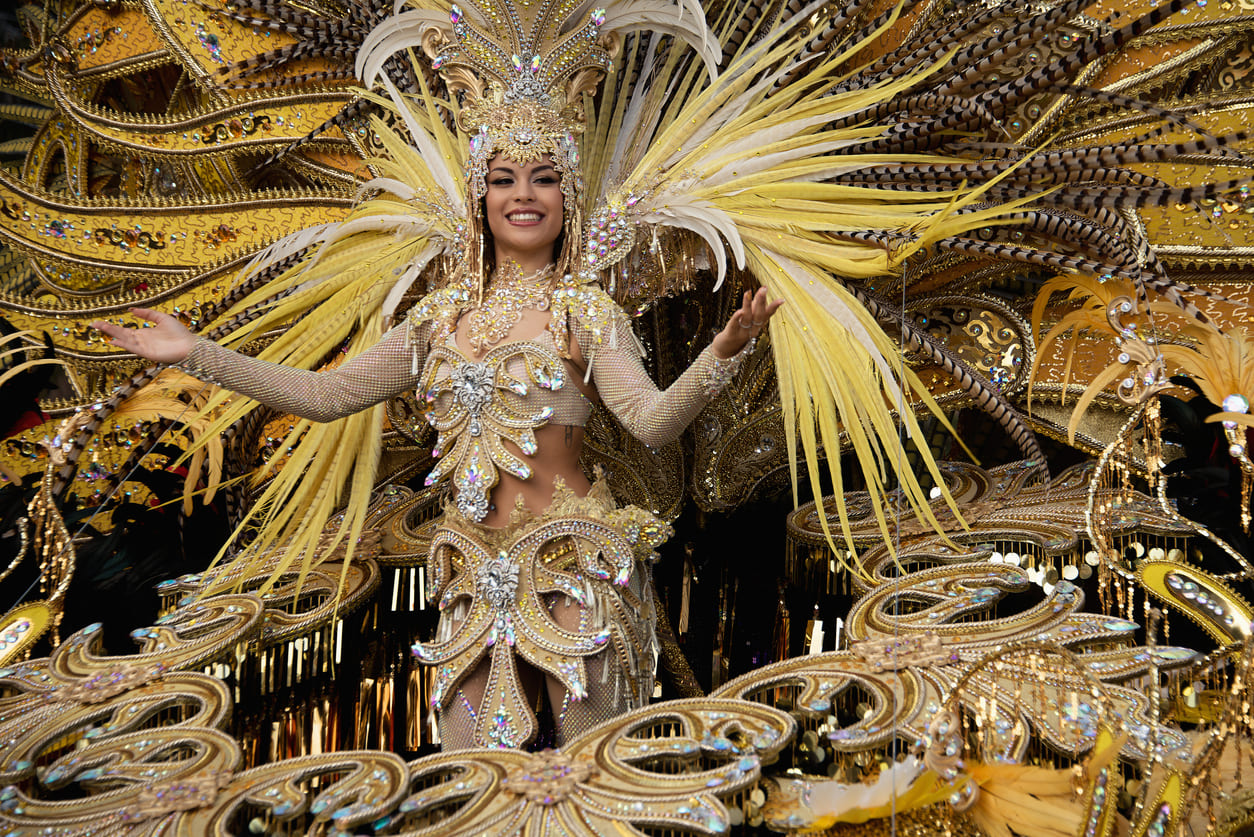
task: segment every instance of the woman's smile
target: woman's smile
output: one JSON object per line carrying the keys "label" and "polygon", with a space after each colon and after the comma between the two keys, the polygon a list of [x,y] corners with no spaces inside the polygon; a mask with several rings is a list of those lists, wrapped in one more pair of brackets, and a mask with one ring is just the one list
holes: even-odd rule
{"label": "woman's smile", "polygon": [[519,209],[505,214],[510,223],[515,226],[533,226],[539,224],[545,218],[543,214],[530,209]]}

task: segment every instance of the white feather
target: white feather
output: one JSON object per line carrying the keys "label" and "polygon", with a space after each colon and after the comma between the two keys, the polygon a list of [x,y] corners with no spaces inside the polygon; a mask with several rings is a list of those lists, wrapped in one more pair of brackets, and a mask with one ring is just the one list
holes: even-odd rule
{"label": "white feather", "polygon": [[807,293],[853,336],[863,347],[880,372],[883,387],[887,392],[896,410],[901,411],[904,406],[904,400],[891,365],[878,349],[875,342],[858,317],[853,313],[845,302],[827,287],[827,279],[813,275],[782,254],[766,251],[793,278],[795,286]]}
{"label": "white feather", "polygon": [[388,192],[405,201],[413,200],[417,196],[417,192],[409,185],[393,178],[378,177],[364,183],[359,186],[355,192],[354,201],[359,203],[365,194],[378,190]]}
{"label": "white feather", "polygon": [[[612,155],[607,165],[607,174],[610,178],[634,168],[636,162],[648,146],[647,142],[640,142],[640,136],[651,136],[663,112],[663,108],[654,108],[649,111],[647,118],[641,113],[649,97],[652,86],[650,82],[656,63],[656,51],[662,35],[656,33],[650,40],[632,97],[623,117]],[[629,163],[626,158],[629,150],[634,152],[633,158]]]}
{"label": "white feather", "polygon": [[403,117],[421,157],[427,165],[437,183],[445,193],[450,206],[456,214],[464,214],[465,208],[456,184],[432,138],[415,120],[401,94],[386,76],[382,76],[381,80],[388,92],[390,98]]}
{"label": "white feather", "polygon": [[[831,120],[831,116],[827,114],[819,114],[806,118],[801,118],[775,124],[760,128],[734,141],[713,149],[706,159],[743,156],[747,159],[752,158],[755,152],[775,143],[799,136],[812,127]],[[797,156],[815,156],[816,152],[810,151],[808,147],[804,146],[791,153]],[[844,142],[854,141],[847,138]]]}
{"label": "white feather", "polygon": [[431,235],[434,226],[420,215],[396,215],[379,215],[353,219],[340,224],[327,237],[322,247],[305,269],[313,267],[321,257],[322,253],[333,244],[346,236],[364,232],[389,232],[399,236],[414,237],[424,235]]}
{"label": "white feather", "polygon": [[705,64],[711,79],[716,78],[721,57],[721,47],[707,26],[703,12],[698,5],[696,11],[691,13],[691,20],[684,20],[683,9],[685,3],[673,4],[657,0],[635,0],[631,2],[607,5],[604,30],[624,33],[637,30],[643,30],[668,33],[684,40],[691,46]]}
{"label": "white feather", "polygon": [[[745,177],[801,157],[813,158],[850,144],[850,140],[832,140],[825,142],[801,146],[797,148],[756,156],[750,153],[743,157],[731,160],[718,171],[702,180],[701,188],[712,188],[723,185],[728,181],[736,177]],[[837,168],[848,167],[835,165],[835,158],[832,170],[825,170],[812,175],[811,179],[821,179],[832,176]]]}
{"label": "white feather", "polygon": [[389,324],[401,300],[431,260],[443,249],[440,245],[433,243],[428,245],[419,253],[389,290],[381,306],[381,314],[386,328]]}
{"label": "white feather", "polygon": [[[731,98],[706,118],[693,134],[684,140],[682,146],[686,148],[697,148],[741,114],[749,104],[759,102],[784,74],[796,66],[792,65],[781,68],[759,79],[745,90]],[[756,58],[771,48],[790,30],[784,26],[773,30],[744,54],[721,76],[717,78],[711,88],[711,92],[731,85],[756,66]],[[823,5],[824,0],[815,0],[797,14],[808,16]],[[664,164],[664,168],[671,168],[683,158],[685,152],[677,151]]]}
{"label": "white feather", "polygon": [[409,47],[420,46],[422,35],[428,28],[434,27],[447,31],[452,27],[447,15],[436,11],[415,9],[387,18],[369,32],[359,49],[354,68],[355,74],[364,84],[371,85],[380,74],[384,63],[396,52]]}
{"label": "white feather", "polygon": [[717,264],[717,275],[714,291],[719,289],[726,276],[726,249],[731,249],[738,267],[744,268],[745,262],[744,245],[734,222],[727,213],[702,201],[677,202],[673,200],[667,200],[664,206],[655,208],[645,213],[642,219],[645,223],[654,223],[686,229],[702,237],[709,244]]}
{"label": "white feather", "polygon": [[340,222],[330,222],[304,229],[278,239],[253,257],[239,273],[239,281],[243,281],[269,266],[305,249],[322,240],[324,234]]}
{"label": "white feather", "polygon": [[[726,102],[712,113],[708,114],[701,124],[683,143],[684,148],[697,148],[740,116],[748,105],[760,99],[762,88],[772,86],[779,74],[775,74],[742,92]],[[677,164],[687,152],[677,151],[663,164],[668,168]],[[724,86],[729,85],[740,72],[736,71],[720,78],[717,83]]]}

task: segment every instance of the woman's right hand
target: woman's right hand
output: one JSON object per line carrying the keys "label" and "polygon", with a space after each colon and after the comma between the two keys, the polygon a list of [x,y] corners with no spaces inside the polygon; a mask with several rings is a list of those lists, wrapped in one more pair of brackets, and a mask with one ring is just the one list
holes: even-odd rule
{"label": "woman's right hand", "polygon": [[151,328],[125,328],[100,320],[93,321],[90,325],[108,336],[112,344],[154,362],[172,364],[182,362],[194,346],[197,338],[174,317],[166,313],[144,308],[134,308],[129,311],[138,318],[156,324]]}

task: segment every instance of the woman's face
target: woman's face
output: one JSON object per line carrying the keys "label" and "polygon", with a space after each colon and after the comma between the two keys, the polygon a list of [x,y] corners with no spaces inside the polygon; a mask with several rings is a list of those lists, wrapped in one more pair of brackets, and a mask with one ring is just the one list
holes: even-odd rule
{"label": "woman's face", "polygon": [[563,197],[560,187],[560,177],[548,155],[525,165],[519,165],[499,154],[489,162],[486,183],[485,209],[487,224],[493,235],[498,265],[511,258],[526,270],[535,270],[555,260],[554,245],[563,229]]}

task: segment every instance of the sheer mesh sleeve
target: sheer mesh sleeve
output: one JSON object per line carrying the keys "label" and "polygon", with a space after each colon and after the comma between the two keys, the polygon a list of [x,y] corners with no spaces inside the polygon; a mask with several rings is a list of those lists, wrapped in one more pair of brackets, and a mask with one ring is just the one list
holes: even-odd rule
{"label": "sheer mesh sleeve", "polygon": [[[403,322],[386,333],[379,343],[333,370],[317,372],[289,367],[250,357],[225,348],[201,338],[179,367],[191,375],[254,399],[276,410],[315,421],[325,422],[341,418],[418,386],[420,376],[414,369],[415,355],[409,337],[410,324]],[[415,329],[412,342],[424,352],[426,328]]]}
{"label": "sheer mesh sleeve", "polygon": [[660,391],[644,368],[638,343],[625,315],[619,315],[599,337],[576,321],[574,333],[591,371],[591,377],[601,400],[609,410],[632,435],[648,446],[657,447],[677,439],[706,405],[725,388],[753,347],[753,341],[734,357],[726,359],[718,358],[709,345],[669,388]]}

